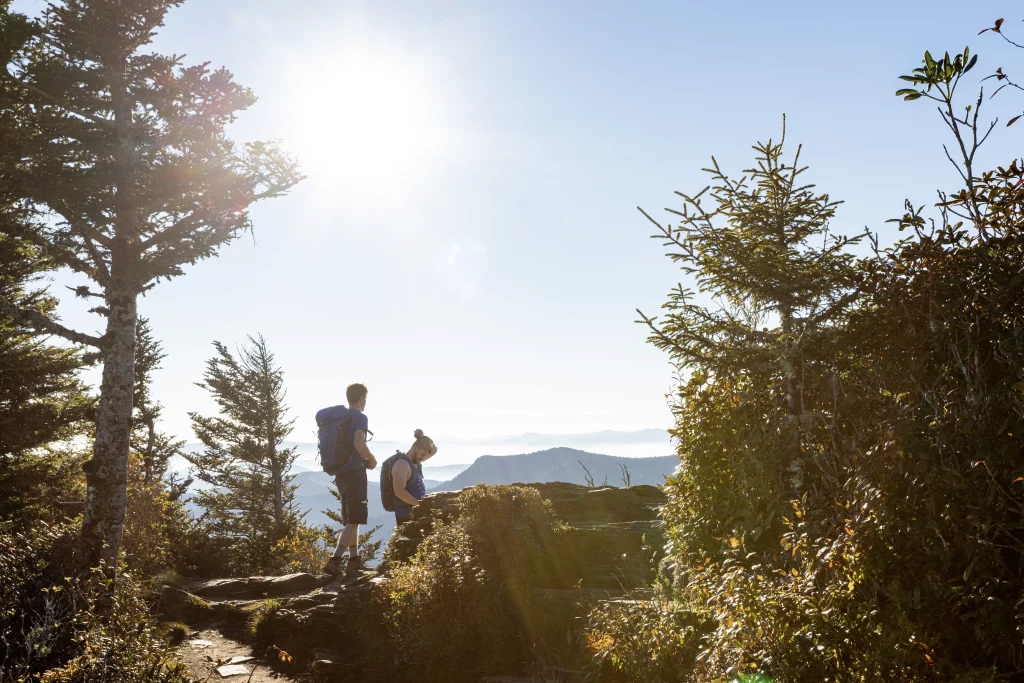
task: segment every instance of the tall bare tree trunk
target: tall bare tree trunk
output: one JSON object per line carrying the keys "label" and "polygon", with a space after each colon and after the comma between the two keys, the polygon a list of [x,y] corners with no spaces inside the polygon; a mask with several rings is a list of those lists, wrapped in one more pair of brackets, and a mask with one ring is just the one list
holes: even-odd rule
{"label": "tall bare tree trunk", "polygon": [[85,511],[80,542],[84,557],[89,566],[95,566],[103,559],[115,568],[120,547],[127,500],[126,490],[128,461],[132,421],[137,310],[137,288],[130,282],[114,282],[108,301],[109,310],[100,399],[98,406],[93,458],[85,464],[87,484]]}

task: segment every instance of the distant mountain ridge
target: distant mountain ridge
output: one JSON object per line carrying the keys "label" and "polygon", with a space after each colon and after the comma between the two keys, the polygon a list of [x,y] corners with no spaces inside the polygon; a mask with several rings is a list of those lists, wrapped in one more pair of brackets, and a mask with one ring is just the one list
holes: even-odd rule
{"label": "distant mountain ridge", "polygon": [[618,486],[623,485],[620,464],[628,469],[631,484],[662,485],[666,476],[672,473],[678,463],[678,458],[674,456],[635,458],[597,454],[571,448],[560,447],[527,454],[500,456],[485,455],[479,458],[468,468],[450,480],[439,485],[433,490],[444,491],[457,490],[478,484],[545,483],[556,481],[581,484],[587,484],[587,469],[597,485],[605,484]]}
{"label": "distant mountain ridge", "polygon": [[[566,447],[559,447],[535,452],[515,455],[487,455],[479,457],[470,465],[423,466],[428,491],[452,491],[480,484],[542,483],[559,482],[586,484],[587,473],[580,463],[586,466],[597,485],[623,486],[621,464],[628,468],[632,484],[662,485],[666,475],[671,474],[678,463],[677,456],[645,457],[631,457],[604,455]],[[322,510],[341,508],[329,490],[334,478],[320,470],[296,472],[296,506],[306,513],[305,522],[318,525],[331,523]],[[368,527],[383,526],[377,538],[388,538],[394,526],[394,515],[383,510],[376,481],[370,481],[368,501]],[[202,511],[190,500],[189,509],[195,516]],[[454,477],[446,481],[438,481],[443,477]]]}

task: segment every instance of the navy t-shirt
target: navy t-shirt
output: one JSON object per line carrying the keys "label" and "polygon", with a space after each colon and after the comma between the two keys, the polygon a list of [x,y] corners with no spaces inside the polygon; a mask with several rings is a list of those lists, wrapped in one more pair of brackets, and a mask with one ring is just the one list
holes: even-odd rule
{"label": "navy t-shirt", "polygon": [[343,472],[352,471],[360,469],[369,469],[369,463],[355,450],[355,436],[358,431],[368,431],[368,419],[366,415],[360,411],[352,410],[349,418],[348,433],[352,442],[346,445],[349,455],[348,459],[340,471]]}

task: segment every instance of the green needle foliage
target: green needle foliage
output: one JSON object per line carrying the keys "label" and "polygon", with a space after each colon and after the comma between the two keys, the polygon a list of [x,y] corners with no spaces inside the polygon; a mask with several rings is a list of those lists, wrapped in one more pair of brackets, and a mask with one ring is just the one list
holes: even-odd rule
{"label": "green needle foliage", "polygon": [[[92,416],[93,403],[84,394],[85,387],[76,375],[82,365],[81,354],[73,349],[62,348],[52,343],[49,335],[41,334],[0,313],[0,456],[8,457],[75,436]],[[52,315],[57,302],[37,281],[53,267],[43,256],[39,249],[24,241],[0,235],[0,295],[18,302],[21,307]]]}
{"label": "green needle foliage", "polygon": [[203,383],[198,385],[209,391],[220,409],[220,416],[210,417],[189,413],[195,433],[205,447],[202,453],[185,453],[198,479],[213,487],[197,491],[194,501],[204,509],[211,534],[228,548],[228,570],[240,574],[272,571],[272,550],[278,542],[297,531],[303,515],[295,509],[295,487],[290,469],[297,455],[295,448],[281,448],[282,443],[290,432],[294,420],[288,419],[282,373],[262,336],[250,338],[251,346],[240,350],[237,357],[221,342],[213,342],[218,355],[208,361]]}
{"label": "green needle foliage", "polygon": [[126,487],[132,429],[134,369],[139,296],[162,281],[184,274],[184,267],[210,257],[250,228],[249,208],[254,202],[282,195],[302,178],[294,161],[272,144],[260,142],[236,145],[225,132],[237,113],[255,103],[254,93],[234,81],[228,69],[185,63],[183,56],[155,54],[148,49],[167,12],[182,0],[60,0],[48,3],[41,19],[31,20],[10,10],[8,1],[0,4],[0,143],[6,159],[0,198],[18,208],[22,220],[0,220],[0,232],[23,239],[42,249],[55,267],[65,267],[89,279],[75,294],[97,302],[93,311],[104,318],[105,331],[99,336],[67,328],[47,314],[0,295],[0,311],[25,325],[91,348],[90,355],[104,362],[91,459],[86,466],[87,491],[81,541],[89,565],[116,566],[127,500]]}
{"label": "green needle foliage", "polygon": [[[56,521],[64,515],[60,502],[81,500],[82,493],[79,489],[81,457],[64,442],[86,435],[93,417],[94,403],[78,375],[83,360],[80,352],[53,343],[49,335],[41,334],[0,312],[0,521],[15,521],[24,526],[40,518]],[[16,302],[23,308],[51,316],[57,301],[40,286],[39,280],[53,266],[33,244],[0,234],[0,296]]]}

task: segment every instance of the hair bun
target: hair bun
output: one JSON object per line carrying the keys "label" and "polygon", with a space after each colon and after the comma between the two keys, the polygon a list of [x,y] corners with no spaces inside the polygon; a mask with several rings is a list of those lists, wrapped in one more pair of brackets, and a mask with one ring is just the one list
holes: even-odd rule
{"label": "hair bun", "polygon": [[423,438],[424,434],[424,432],[420,429],[416,429],[414,433],[414,437],[417,439]]}

